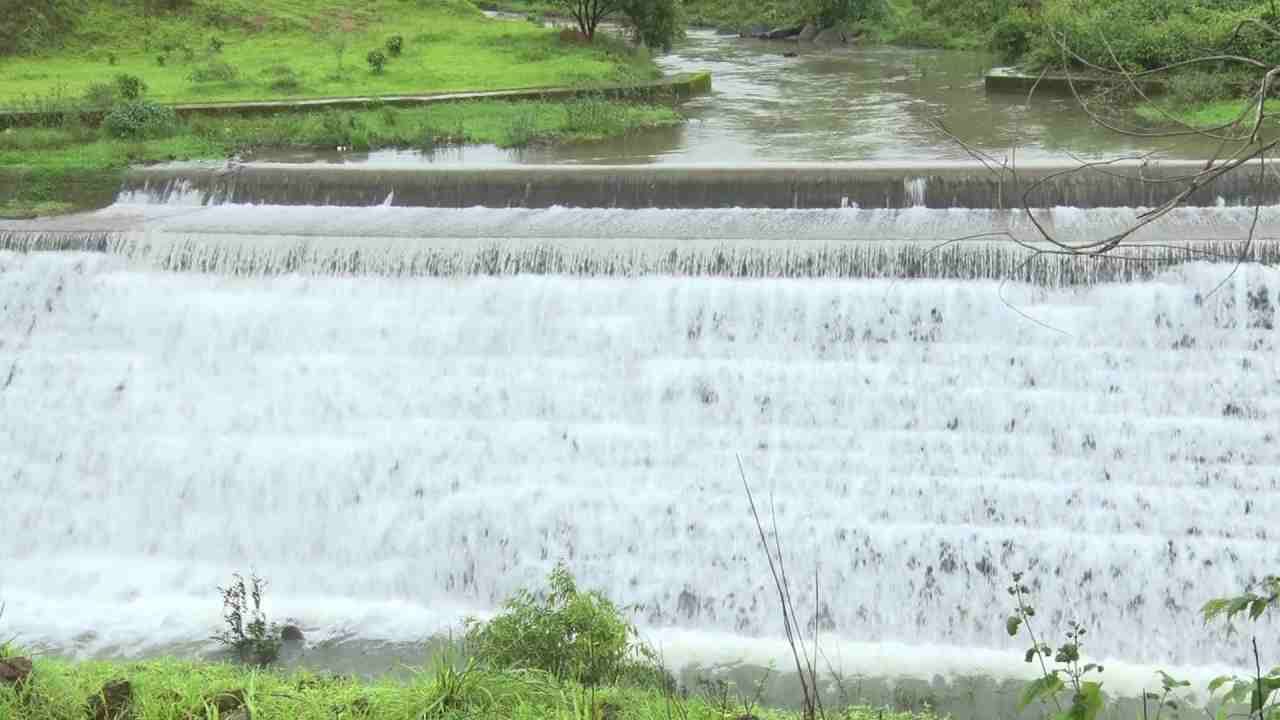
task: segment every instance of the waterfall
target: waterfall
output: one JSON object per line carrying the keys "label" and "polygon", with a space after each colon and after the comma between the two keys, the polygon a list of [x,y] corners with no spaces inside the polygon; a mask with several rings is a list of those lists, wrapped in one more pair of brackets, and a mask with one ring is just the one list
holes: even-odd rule
{"label": "waterfall", "polygon": [[1245,207],[1182,207],[1135,233],[1132,248],[1108,258],[1037,254],[1026,245],[1048,250],[1041,227],[1063,242],[1080,243],[1110,236],[1133,224],[1144,208],[1053,208],[1036,212],[1036,225],[1023,211],[951,208],[777,210],[768,208],[692,209],[471,208],[298,206],[192,203],[190,194],[178,194],[161,203],[124,202],[90,215],[25,223],[0,223],[0,250],[94,250],[124,255],[149,268],[246,274],[317,273],[447,276],[461,274],[570,274],[590,276],[659,274],[770,277],[1013,279],[1050,287],[1152,278],[1175,264],[1196,259],[1272,263],[1280,259],[1280,207],[1262,208],[1252,242],[1247,242],[1255,212]]}
{"label": "waterfall", "polygon": [[1279,566],[1280,378],[1276,275],[1247,264],[1227,278],[1223,265],[1187,264],[1147,282],[1059,290],[991,281],[522,276],[431,278],[221,275],[143,271],[119,255],[0,253],[0,375],[12,374],[0,398],[0,486],[6,529],[0,536],[0,595],[24,640],[91,649],[206,638],[218,621],[217,583],[252,567],[269,579],[272,611],[311,626],[395,639],[441,630],[542,578],[557,560],[633,611],[645,628],[719,633],[746,641],[779,637],[781,626],[734,462],[740,455],[760,498],[770,499],[794,575],[820,578],[821,603],[798,581],[795,600],[831,638],[888,647],[933,648],[957,662],[1001,652],[1019,661],[1022,646],[1004,633],[1009,574],[1025,570],[1046,635],[1057,639],[1069,618],[1087,623],[1095,656],[1133,663],[1196,665],[1243,660],[1243,649],[1197,621],[1199,604]]}

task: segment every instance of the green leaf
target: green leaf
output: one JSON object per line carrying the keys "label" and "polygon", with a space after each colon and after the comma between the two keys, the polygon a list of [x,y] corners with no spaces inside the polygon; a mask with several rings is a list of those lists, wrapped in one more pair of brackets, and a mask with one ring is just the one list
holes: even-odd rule
{"label": "green leaf", "polygon": [[1228,682],[1232,681],[1232,677],[1223,675],[1225,676],[1219,676],[1210,681],[1208,685],[1208,691],[1211,695]]}
{"label": "green leaf", "polygon": [[1049,674],[1036,679],[1025,686],[1019,700],[1019,709],[1023,709],[1034,702],[1055,696],[1063,687],[1063,681],[1055,674]]}
{"label": "green leaf", "polygon": [[1250,606],[1250,620],[1256,620],[1267,610],[1269,603],[1269,598],[1258,598],[1253,600]]}
{"label": "green leaf", "polygon": [[1026,651],[1024,661],[1027,663],[1031,663],[1036,658],[1037,650],[1034,646]]}
{"label": "green leaf", "polygon": [[1073,704],[1073,715],[1079,720],[1096,720],[1104,706],[1103,696],[1101,690],[1101,682],[1083,682],[1076,694]]}
{"label": "green leaf", "polygon": [[1016,615],[1010,615],[1006,621],[1006,629],[1010,637],[1016,636],[1022,623],[1022,618]]}
{"label": "green leaf", "polygon": [[1189,681],[1179,680],[1171,676],[1161,669],[1158,674],[1161,678],[1163,687],[1166,691],[1170,691],[1176,688],[1183,687],[1188,687],[1192,684]]}

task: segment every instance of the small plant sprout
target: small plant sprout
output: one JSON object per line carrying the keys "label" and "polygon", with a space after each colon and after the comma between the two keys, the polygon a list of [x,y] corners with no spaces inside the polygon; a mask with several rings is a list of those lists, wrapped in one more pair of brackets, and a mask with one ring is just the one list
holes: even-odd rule
{"label": "small plant sprout", "polygon": [[379,75],[383,73],[387,60],[386,55],[378,50],[372,50],[366,57],[367,62],[372,72]]}
{"label": "small plant sprout", "polygon": [[281,645],[279,627],[274,623],[268,623],[262,608],[262,596],[267,582],[252,572],[247,586],[243,575],[233,574],[233,581],[226,587],[218,587],[223,599],[223,616],[226,629],[211,638],[234,652],[241,662],[262,666],[269,665],[277,659]]}
{"label": "small plant sprout", "polygon": [[[1102,665],[1080,662],[1086,629],[1076,621],[1069,621],[1065,642],[1056,650],[1037,636],[1031,623],[1036,614],[1030,598],[1030,588],[1022,583],[1022,573],[1015,572],[1007,593],[1015,599],[1015,612],[1006,619],[1006,630],[1012,638],[1025,631],[1031,643],[1024,656],[1026,663],[1038,662],[1041,672],[1040,677],[1028,683],[1019,697],[1019,710],[1035,703],[1052,703],[1056,711],[1054,720],[1096,720],[1104,706],[1101,682],[1087,679],[1092,674],[1100,674],[1104,669]],[[1070,691],[1070,702],[1065,707],[1059,697],[1065,691]]]}
{"label": "small plant sprout", "polygon": [[393,58],[399,57],[403,50],[404,41],[403,37],[399,35],[389,37],[386,41],[385,46],[388,55]]}

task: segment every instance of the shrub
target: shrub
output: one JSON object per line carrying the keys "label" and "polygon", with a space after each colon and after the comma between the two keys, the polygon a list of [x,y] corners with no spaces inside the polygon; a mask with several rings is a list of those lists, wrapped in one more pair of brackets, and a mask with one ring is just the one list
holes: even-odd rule
{"label": "shrub", "polygon": [[504,603],[502,612],[487,623],[468,619],[466,637],[469,647],[480,661],[498,669],[532,669],[545,671],[559,678],[571,680],[590,686],[616,682],[622,677],[639,675],[635,668],[653,666],[653,652],[638,641],[636,629],[618,607],[600,593],[579,591],[573,577],[562,564],[549,573],[547,593],[540,597],[522,589]]}
{"label": "shrub", "polygon": [[585,135],[604,137],[622,132],[622,123],[618,106],[599,96],[576,99],[565,104],[567,130]]}
{"label": "shrub", "polygon": [[505,131],[505,136],[500,145],[507,147],[525,147],[538,137],[537,116],[535,112],[526,108],[520,108],[509,118]]}
{"label": "shrub", "polygon": [[674,41],[682,36],[684,24],[682,6],[677,0],[627,0],[623,5],[622,10],[636,40],[653,49],[670,50]]}
{"label": "shrub", "polygon": [[291,93],[299,91],[303,87],[302,76],[291,67],[287,65],[277,65],[267,69],[264,73],[269,78],[268,85],[272,90],[287,93]]}
{"label": "shrub", "polygon": [[85,91],[83,95],[85,105],[91,108],[108,108],[115,104],[118,98],[118,85],[98,82],[90,85]]}
{"label": "shrub", "polygon": [[145,93],[147,89],[147,85],[142,79],[137,76],[128,74],[117,74],[114,79],[116,90],[120,97],[126,100],[136,100],[142,97]]}
{"label": "shrub", "polygon": [[1025,55],[1029,49],[1037,27],[1035,22],[1028,11],[1022,8],[1015,8],[997,22],[992,29],[991,48],[1006,62],[1014,61]]}
{"label": "shrub", "polygon": [[392,57],[399,57],[402,53],[404,41],[402,36],[396,35],[387,39],[385,46],[388,54]]}
{"label": "shrub", "polygon": [[171,133],[177,125],[177,118],[172,108],[146,100],[138,99],[119,102],[108,112],[103,121],[103,127],[111,135],[118,138],[137,139],[160,137]]}
{"label": "shrub", "polygon": [[269,624],[261,608],[262,594],[266,584],[264,580],[252,573],[247,587],[243,576],[237,573],[227,588],[218,587],[223,599],[223,615],[226,629],[212,638],[234,652],[242,662],[265,666],[275,661],[278,657],[281,644],[278,625],[274,623]]}
{"label": "shrub", "polygon": [[188,76],[192,83],[222,82],[227,83],[236,81],[239,76],[238,68],[224,61],[214,61],[193,69]]}
{"label": "shrub", "polygon": [[382,74],[387,60],[386,55],[378,50],[373,50],[366,55],[366,60],[371,70],[375,74]]}

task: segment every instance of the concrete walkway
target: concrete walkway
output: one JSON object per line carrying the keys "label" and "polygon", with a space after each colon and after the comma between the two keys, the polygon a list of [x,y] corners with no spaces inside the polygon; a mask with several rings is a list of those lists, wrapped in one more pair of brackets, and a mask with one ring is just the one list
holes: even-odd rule
{"label": "concrete walkway", "polygon": [[[181,116],[251,115],[326,109],[365,109],[372,105],[403,107],[481,100],[521,101],[534,100],[564,100],[578,97],[599,96],[611,99],[663,100],[682,101],[696,95],[709,93],[711,89],[711,74],[702,72],[681,74],[644,83],[586,87],[553,87],[405,95],[337,97],[260,101],[195,103],[174,104],[170,106]],[[0,128],[34,125],[49,114],[38,112],[0,111]],[[92,120],[101,119],[102,109],[82,113],[83,117]]]}

